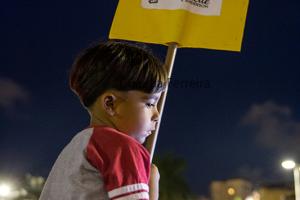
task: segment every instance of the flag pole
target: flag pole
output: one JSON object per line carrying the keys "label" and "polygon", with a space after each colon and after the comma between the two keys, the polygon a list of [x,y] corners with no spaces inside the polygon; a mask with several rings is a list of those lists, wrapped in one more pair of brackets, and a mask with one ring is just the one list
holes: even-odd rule
{"label": "flag pole", "polygon": [[[163,113],[164,107],[166,100],[168,90],[168,86],[167,84],[167,86],[160,99],[158,103],[158,110],[160,114],[160,116],[155,130],[147,139],[146,143],[146,147],[148,150],[150,154],[150,161],[152,162],[153,157],[157,139],[161,121]],[[168,83],[169,84],[171,80],[172,70],[173,72],[173,67],[176,55],[177,49],[177,43],[170,43],[168,44],[168,48],[167,55],[165,61],[164,66],[166,69],[168,76]]]}

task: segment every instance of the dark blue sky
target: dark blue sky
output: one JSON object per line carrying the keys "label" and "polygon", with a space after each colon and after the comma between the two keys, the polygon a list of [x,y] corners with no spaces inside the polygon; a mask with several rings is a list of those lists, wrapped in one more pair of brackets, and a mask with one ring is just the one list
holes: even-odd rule
{"label": "dark blue sky", "polygon": [[[196,49],[178,49],[173,75],[173,83],[195,80],[209,83],[209,87],[186,88],[174,84],[170,87],[157,146],[157,153],[171,152],[187,160],[186,179],[195,193],[206,193],[210,181],[235,177],[247,177],[254,180],[267,181],[291,180],[291,174],[280,169],[280,160],[286,156],[295,157],[300,163],[300,103],[300,56],[300,22],[299,1],[295,0],[285,2],[277,0],[267,1],[250,1],[242,49],[242,53]],[[59,2],[21,1],[7,1],[2,3],[0,10],[1,37],[0,84],[0,174],[22,174],[26,172],[46,176],[60,151],[77,132],[88,125],[88,116],[68,87],[68,71],[77,53],[90,44],[101,39],[107,39],[117,1],[63,1]],[[166,52],[166,46],[152,45],[154,53],[163,59]]]}

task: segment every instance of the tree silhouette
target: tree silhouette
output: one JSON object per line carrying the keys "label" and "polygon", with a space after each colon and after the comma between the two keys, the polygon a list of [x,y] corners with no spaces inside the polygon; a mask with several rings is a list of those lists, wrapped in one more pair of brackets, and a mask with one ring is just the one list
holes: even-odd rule
{"label": "tree silhouette", "polygon": [[186,182],[184,179],[183,173],[186,167],[186,163],[184,159],[176,157],[173,154],[169,153],[162,156],[159,155],[154,157],[154,162],[157,166],[159,170],[160,174],[160,184],[159,199],[162,200],[184,200],[191,199],[190,191]]}

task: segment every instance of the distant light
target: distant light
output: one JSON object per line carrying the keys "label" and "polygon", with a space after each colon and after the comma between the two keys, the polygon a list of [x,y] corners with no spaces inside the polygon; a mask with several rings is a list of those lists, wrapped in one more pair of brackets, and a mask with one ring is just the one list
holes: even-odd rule
{"label": "distant light", "polygon": [[229,187],[227,191],[228,195],[233,196],[236,192],[234,188],[230,187],[230,189]]}
{"label": "distant light", "polygon": [[245,200],[260,200],[261,198],[260,199],[260,195],[257,191],[253,191],[252,194],[246,197]]}
{"label": "distant light", "polygon": [[25,196],[29,193],[24,189],[22,188],[19,192],[19,193],[21,196]]}
{"label": "distant light", "polygon": [[287,169],[291,169],[295,168],[296,164],[293,160],[286,160],[281,163],[281,164],[283,168]]}
{"label": "distant light", "polygon": [[254,197],[250,196],[248,196],[248,198],[247,196],[245,200],[254,200]]}
{"label": "distant light", "polygon": [[10,186],[7,184],[3,184],[5,183],[1,184],[0,185],[0,197],[9,197],[10,196],[12,191],[11,186]]}

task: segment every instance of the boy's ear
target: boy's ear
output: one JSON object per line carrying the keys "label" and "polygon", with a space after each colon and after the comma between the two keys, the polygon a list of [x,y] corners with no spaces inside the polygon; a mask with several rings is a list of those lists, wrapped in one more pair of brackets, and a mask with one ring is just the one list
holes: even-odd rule
{"label": "boy's ear", "polygon": [[113,116],[115,113],[115,103],[116,99],[115,95],[114,95],[110,93],[111,94],[105,94],[103,98],[102,105],[105,111],[111,116]]}

